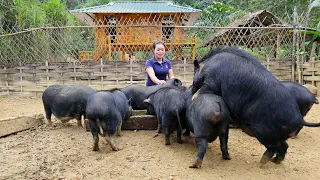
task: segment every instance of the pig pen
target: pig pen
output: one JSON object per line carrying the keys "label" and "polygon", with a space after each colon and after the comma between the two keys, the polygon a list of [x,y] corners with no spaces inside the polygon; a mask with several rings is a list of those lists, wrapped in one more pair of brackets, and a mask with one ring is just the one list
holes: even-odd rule
{"label": "pig pen", "polygon": [[[172,135],[172,145],[165,147],[163,135],[153,138],[155,131],[151,130],[125,130],[122,137],[116,137],[116,141],[122,150],[116,152],[111,150],[110,146],[105,144],[100,137],[100,151],[93,153],[92,148],[93,141],[91,133],[77,127],[75,119],[64,124],[53,118],[53,126],[49,127],[45,124],[35,128],[0,138],[0,179],[89,179],[127,179],[174,179],[178,180],[195,179],[245,179],[249,180],[264,179],[274,180],[279,179],[320,179],[320,129],[304,127],[296,139],[288,139],[289,148],[285,160],[280,164],[268,163],[261,167],[259,161],[265,149],[256,139],[247,135],[238,129],[231,129],[229,136],[229,152],[232,160],[222,160],[218,139],[210,144],[201,169],[192,169],[188,168],[196,156],[197,150],[193,137],[183,137],[184,144],[177,144],[175,135]],[[24,97],[15,96],[11,97],[0,97],[0,104],[1,110],[0,119],[19,116],[26,116],[40,113],[44,114],[42,102],[40,97]],[[311,122],[320,122],[320,105],[314,105],[305,119]]]}

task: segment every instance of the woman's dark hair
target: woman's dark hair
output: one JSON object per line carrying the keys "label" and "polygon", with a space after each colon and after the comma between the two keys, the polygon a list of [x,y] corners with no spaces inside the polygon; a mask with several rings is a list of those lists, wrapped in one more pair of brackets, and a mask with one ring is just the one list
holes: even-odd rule
{"label": "woman's dark hair", "polygon": [[157,40],[153,42],[152,47],[154,51],[156,47],[156,45],[161,44],[164,46],[165,46],[164,42],[160,40]]}

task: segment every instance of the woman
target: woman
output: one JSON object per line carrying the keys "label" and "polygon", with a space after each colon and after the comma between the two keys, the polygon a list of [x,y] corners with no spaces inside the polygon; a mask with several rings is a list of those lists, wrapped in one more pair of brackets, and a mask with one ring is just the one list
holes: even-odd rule
{"label": "woman", "polygon": [[147,74],[147,79],[146,86],[151,86],[165,83],[168,75],[169,80],[170,79],[174,78],[174,76],[171,62],[167,59],[164,58],[165,52],[165,46],[163,42],[159,40],[155,41],[152,46],[152,50],[154,55],[154,57],[146,61],[145,66]]}

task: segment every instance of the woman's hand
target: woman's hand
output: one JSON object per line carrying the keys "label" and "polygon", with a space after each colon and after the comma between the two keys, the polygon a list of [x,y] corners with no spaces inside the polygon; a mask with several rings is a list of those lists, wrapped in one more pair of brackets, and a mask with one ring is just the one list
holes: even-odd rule
{"label": "woman's hand", "polygon": [[166,83],[167,82],[163,80],[159,80],[157,83],[157,85]]}

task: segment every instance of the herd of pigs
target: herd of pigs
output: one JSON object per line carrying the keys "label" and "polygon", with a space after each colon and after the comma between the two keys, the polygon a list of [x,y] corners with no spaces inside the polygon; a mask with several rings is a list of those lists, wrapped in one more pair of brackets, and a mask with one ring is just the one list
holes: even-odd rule
{"label": "herd of pigs", "polygon": [[212,50],[199,61],[194,60],[194,77],[192,86],[184,87],[179,79],[170,79],[164,84],[147,87],[139,85],[130,85],[122,89],[116,89],[97,91],[88,86],[76,86],[52,85],[45,90],[42,97],[46,118],[50,124],[52,115],[61,120],[76,118],[81,127],[81,116],[88,120],[93,139],[93,151],[99,150],[99,135],[104,137],[113,150],[119,150],[113,138],[114,134],[121,135],[121,126],[123,121],[132,115],[132,110],[138,110],[147,109],[147,114],[156,115],[158,122],[157,135],[162,132],[165,137],[165,145],[170,145],[170,135],[175,129],[177,133],[177,142],[182,144],[182,130],[184,136],[190,136],[190,131],[193,133],[198,150],[196,158],[190,168],[200,168],[208,146],[208,142],[212,142],[219,136],[222,159],[230,159],[228,148],[229,124],[233,124],[240,128],[247,134],[255,138],[267,148],[260,161],[263,165],[269,161],[279,163],[284,159],[288,148],[287,139],[296,136],[303,126],[318,127],[320,123],[306,122],[303,118],[311,108],[313,104],[319,104],[315,93],[298,83],[289,81],[280,81],[252,56],[244,51],[235,47],[220,48]]}

